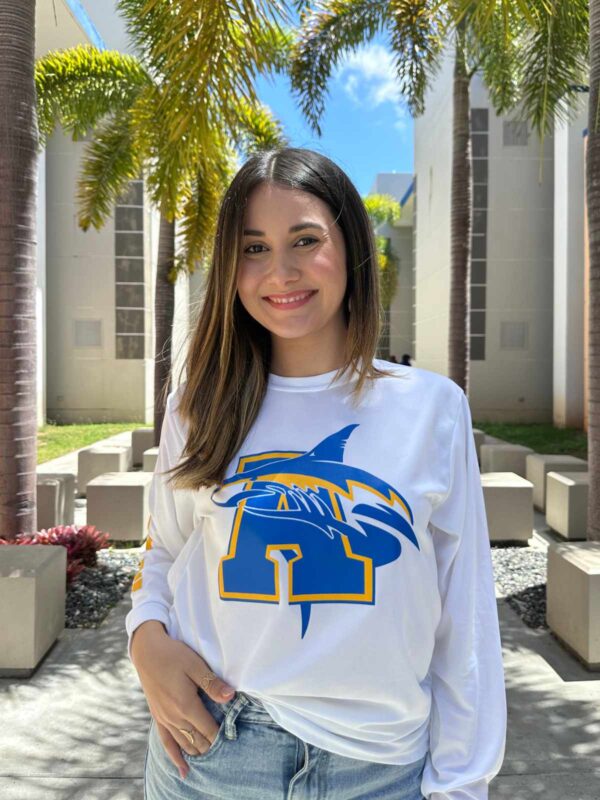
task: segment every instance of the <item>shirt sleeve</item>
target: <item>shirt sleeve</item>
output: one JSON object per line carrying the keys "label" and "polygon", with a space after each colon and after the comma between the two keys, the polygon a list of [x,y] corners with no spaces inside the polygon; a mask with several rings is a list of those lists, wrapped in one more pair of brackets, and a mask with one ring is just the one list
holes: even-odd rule
{"label": "shirt sleeve", "polygon": [[134,630],[147,620],[157,620],[168,626],[170,609],[173,602],[172,594],[168,581],[169,570],[192,532],[194,524],[194,510],[193,493],[189,490],[178,490],[166,485],[169,475],[165,476],[162,472],[174,466],[179,460],[186,441],[186,436],[176,409],[177,388],[168,395],[163,421],[155,470],[149,491],[149,515],[144,554],[132,584],[131,593],[132,607],[124,620],[128,637],[128,655],[131,660],[131,642]]}
{"label": "shirt sleeve", "polygon": [[507,711],[502,652],[487,520],[468,400],[462,388],[451,448],[449,490],[430,516],[430,526],[436,557],[441,611],[430,668],[432,699],[430,723],[430,745],[422,777],[421,792],[427,800],[487,800],[489,783],[501,768],[505,751]]}

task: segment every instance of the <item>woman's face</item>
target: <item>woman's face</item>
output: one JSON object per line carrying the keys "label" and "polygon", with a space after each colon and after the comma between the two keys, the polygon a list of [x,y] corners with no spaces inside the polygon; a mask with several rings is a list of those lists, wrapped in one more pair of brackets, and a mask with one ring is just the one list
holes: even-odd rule
{"label": "woman's face", "polygon": [[248,197],[244,221],[244,232],[237,276],[237,289],[241,302],[251,316],[277,337],[284,339],[296,339],[318,334],[319,339],[324,334],[344,335],[345,323],[342,303],[347,284],[346,251],[343,235],[326,203],[310,193],[264,183],[256,187]]}

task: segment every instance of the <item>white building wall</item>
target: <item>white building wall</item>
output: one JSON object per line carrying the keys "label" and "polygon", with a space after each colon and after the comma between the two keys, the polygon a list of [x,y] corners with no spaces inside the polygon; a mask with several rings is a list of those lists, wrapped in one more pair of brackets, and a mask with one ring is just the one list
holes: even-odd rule
{"label": "white building wall", "polygon": [[584,164],[584,132],[587,126],[588,96],[583,94],[580,98],[580,108],[571,123],[558,122],[555,131],[555,189],[554,204],[556,225],[554,231],[554,296],[553,301],[554,331],[553,386],[554,410],[553,423],[559,427],[584,427],[584,363],[583,359],[584,337],[584,208],[585,185]]}
{"label": "white building wall", "polygon": [[[542,153],[539,139],[530,133],[524,145],[509,145],[505,139],[505,119],[496,116],[479,76],[474,77],[471,88],[472,109],[488,109],[487,220],[483,240],[485,251],[479,262],[477,287],[472,283],[470,290],[479,300],[473,304],[484,321],[483,335],[477,344],[483,347],[484,357],[479,360],[472,351],[470,365],[470,400],[474,415],[483,420],[550,421],[552,412],[553,196],[553,137],[547,136]],[[452,134],[452,63],[448,60],[428,95],[425,115],[415,121],[416,225],[416,364],[448,375]]]}
{"label": "white building wall", "polygon": [[[405,203],[400,220],[395,224],[384,223],[376,228],[376,234],[389,238],[393,252],[398,261],[396,291],[390,306],[389,323],[389,354],[395,355],[399,362],[404,353],[412,353],[413,301],[413,244],[412,203]],[[409,192],[414,177],[407,173],[378,173],[370,190],[370,194],[379,194],[390,195],[400,203]]]}
{"label": "white building wall", "polygon": [[[549,422],[552,417],[552,369],[554,144],[552,135],[547,135],[543,144],[527,124],[527,142],[517,145],[512,122],[521,120],[518,113],[499,118],[490,107],[489,114],[489,156],[485,359],[471,361],[471,402],[480,418],[526,422]],[[472,107],[489,107],[488,94],[477,76],[473,82]]]}
{"label": "white building wall", "polygon": [[415,119],[414,133],[417,216],[415,250],[415,306],[414,311],[415,365],[444,374],[448,372],[448,354],[450,250],[450,197],[452,153],[452,65],[449,59],[427,94],[425,114]]}
{"label": "white building wall", "polygon": [[[148,373],[153,367],[152,350],[147,343],[144,357],[139,359],[117,359],[115,348],[116,323],[115,248],[115,225],[112,216],[99,232],[92,228],[85,232],[77,224],[76,186],[85,142],[74,142],[60,130],[48,140],[46,203],[47,225],[47,347],[48,369],[47,400],[48,418],[62,422],[107,421],[149,421],[146,415],[149,404],[147,400]],[[75,339],[76,321],[98,322],[100,326],[100,342],[93,346],[77,346]],[[151,295],[152,267],[149,249],[146,245],[144,274],[146,289],[145,331],[148,338],[152,327],[152,306],[148,304]],[[151,236],[152,214],[145,205],[144,227],[147,242]]]}

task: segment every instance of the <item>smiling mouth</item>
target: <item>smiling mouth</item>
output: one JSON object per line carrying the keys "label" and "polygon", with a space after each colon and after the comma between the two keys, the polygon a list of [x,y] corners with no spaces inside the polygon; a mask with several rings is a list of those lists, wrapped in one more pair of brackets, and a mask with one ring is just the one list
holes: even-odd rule
{"label": "smiling mouth", "polygon": [[267,296],[262,298],[267,302],[274,307],[281,308],[294,308],[299,307],[307,302],[313,296],[317,293],[317,290],[309,290],[302,292],[298,292],[284,296]]}

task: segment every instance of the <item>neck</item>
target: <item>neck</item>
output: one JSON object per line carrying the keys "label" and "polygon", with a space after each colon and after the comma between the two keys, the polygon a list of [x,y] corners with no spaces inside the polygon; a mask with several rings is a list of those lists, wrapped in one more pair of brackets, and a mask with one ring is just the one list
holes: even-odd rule
{"label": "neck", "polygon": [[347,330],[345,326],[334,336],[322,336],[323,332],[317,332],[309,337],[304,337],[297,339],[288,339],[272,336],[271,359],[270,372],[285,377],[305,377],[324,373],[339,369],[343,365]]}

